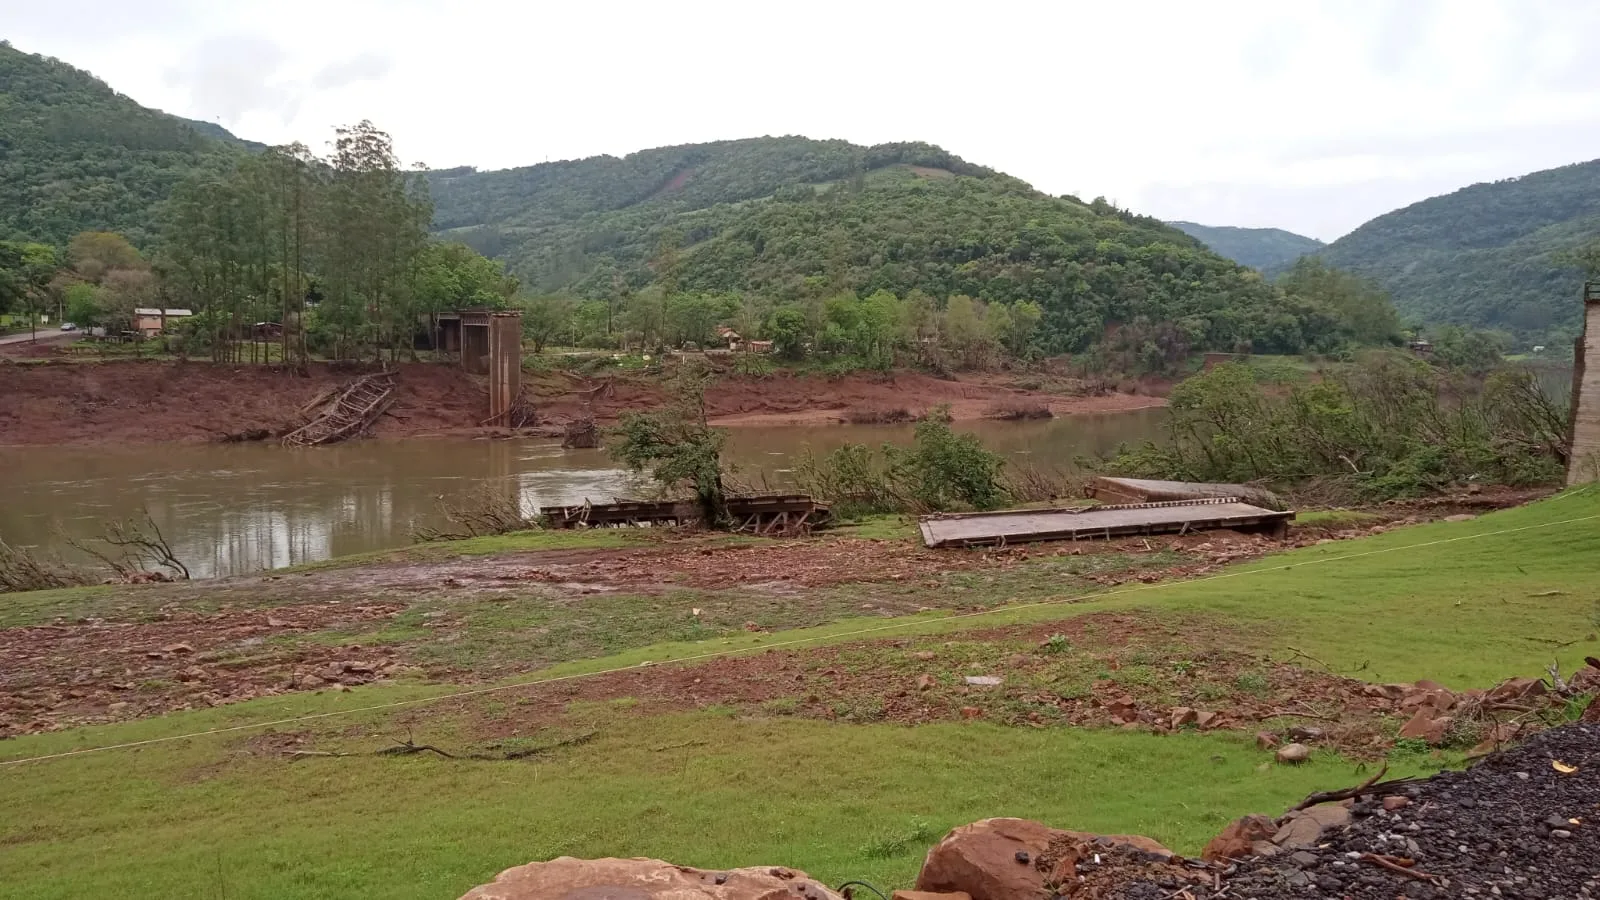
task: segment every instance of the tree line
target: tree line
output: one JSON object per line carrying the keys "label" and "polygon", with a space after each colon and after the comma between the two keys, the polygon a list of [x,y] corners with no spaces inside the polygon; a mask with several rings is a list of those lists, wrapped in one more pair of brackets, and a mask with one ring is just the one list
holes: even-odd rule
{"label": "tree line", "polygon": [[[1087,204],[1047,198],[987,170],[932,180],[899,172],[888,186],[853,183],[758,202],[754,222],[778,229],[729,235],[660,227],[639,273],[606,264],[568,291],[528,291],[499,264],[466,245],[430,235],[434,215],[430,189],[442,176],[403,166],[388,135],[366,121],[337,130],[326,157],[298,144],[235,156],[230,165],[198,169],[175,188],[164,206],[158,240],[148,258],[115,233],[80,233],[61,253],[46,244],[0,244],[0,308],[57,309],[79,324],[126,330],[137,307],[184,308],[195,314],[170,327],[182,351],[237,362],[248,338],[276,342],[280,359],[400,357],[425,344],[439,313],[468,307],[521,307],[525,334],[536,352],[555,345],[640,352],[719,345],[726,327],[745,340],[770,340],[777,355],[793,362],[817,355],[847,366],[885,369],[899,364],[982,369],[1000,361],[1074,352],[1102,371],[1174,373],[1197,350],[1325,354],[1402,342],[1405,334],[1387,296],[1370,282],[1304,259],[1274,284],[1213,255],[1163,224],[1098,201]],[[818,257],[817,275],[768,277],[772,241],[784,242],[784,267]],[[917,244],[941,245],[945,263],[913,265]],[[863,279],[851,261],[865,255],[887,267]],[[878,246],[878,229],[898,220],[890,248]],[[1010,221],[1045,208],[1061,221]],[[741,262],[732,251],[753,241],[763,252]],[[959,164],[914,147],[921,161]],[[1089,257],[1073,256],[1082,240],[1094,242]],[[948,278],[928,276],[965,257]]]}

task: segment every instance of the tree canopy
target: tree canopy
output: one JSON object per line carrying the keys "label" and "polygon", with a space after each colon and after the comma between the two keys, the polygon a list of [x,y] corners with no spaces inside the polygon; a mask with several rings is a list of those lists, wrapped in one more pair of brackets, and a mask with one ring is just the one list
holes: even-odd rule
{"label": "tree canopy", "polygon": [[1568,344],[1579,326],[1582,270],[1574,253],[1600,234],[1600,160],[1537,172],[1517,178],[1474,185],[1378,217],[1329,245],[1320,255],[1329,264],[1373,279],[1391,294],[1401,315],[1424,325],[1451,324],[1507,331],[1526,344]]}
{"label": "tree canopy", "polygon": [[203,136],[191,122],[140,106],[88,73],[51,58],[25,53],[0,41],[0,239],[27,239],[61,246],[82,230],[118,231],[142,247],[155,238],[156,210],[176,185],[197,169],[221,164],[241,150],[242,142],[220,140],[227,132],[211,124]]}
{"label": "tree canopy", "polygon": [[[1320,310],[1289,302],[1267,279],[1205,249],[1198,241],[1154,219],[1129,213],[1106,202],[1044,195],[1016,179],[968,163],[930,144],[868,146],[786,137],[692,145],[482,174],[464,169],[430,172],[439,234],[503,258],[522,282],[542,293],[565,293],[610,307],[624,294],[660,289],[669,323],[635,330],[664,333],[669,343],[707,337],[686,313],[724,296],[761,297],[753,313],[794,354],[802,331],[824,349],[848,343],[866,360],[884,358],[860,330],[885,330],[880,316],[864,324],[838,307],[826,316],[820,307],[848,294],[861,304],[880,294],[904,301],[925,296],[921,321],[959,295],[994,317],[982,334],[964,324],[972,307],[957,305],[955,326],[967,355],[982,356],[991,346],[1018,355],[1083,351],[1099,343],[1110,330],[1137,320],[1178,322],[1192,348],[1294,352],[1322,344]],[[773,308],[806,308],[810,329],[797,328],[799,312],[768,318]]]}
{"label": "tree canopy", "polygon": [[1209,226],[1183,221],[1173,221],[1169,224],[1200,241],[1211,250],[1248,267],[1265,270],[1274,270],[1286,267],[1302,256],[1318,252],[1325,245],[1322,241],[1277,228],[1251,228],[1227,226]]}

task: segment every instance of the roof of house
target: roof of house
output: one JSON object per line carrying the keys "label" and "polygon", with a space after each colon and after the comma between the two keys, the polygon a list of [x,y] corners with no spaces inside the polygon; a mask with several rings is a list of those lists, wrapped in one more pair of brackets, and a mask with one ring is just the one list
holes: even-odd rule
{"label": "roof of house", "polygon": [[178,309],[136,308],[133,313],[138,316],[160,316],[177,317],[192,316],[193,312],[188,309]]}

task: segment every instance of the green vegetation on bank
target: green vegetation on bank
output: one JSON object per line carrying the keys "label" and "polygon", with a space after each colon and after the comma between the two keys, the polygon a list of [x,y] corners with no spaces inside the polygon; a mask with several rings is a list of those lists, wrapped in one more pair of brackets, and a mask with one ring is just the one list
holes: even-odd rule
{"label": "green vegetation on bank", "polygon": [[1265,384],[1251,366],[1228,363],[1181,383],[1171,394],[1167,441],[1124,450],[1105,464],[1114,474],[1211,482],[1266,482],[1285,487],[1319,481],[1369,499],[1422,495],[1469,483],[1531,485],[1558,483],[1565,472],[1569,408],[1545,394],[1534,371],[1507,365],[1482,378],[1460,370],[1443,369],[1400,353],[1371,353],[1351,363],[1327,367],[1318,383],[1293,383],[1287,391]]}

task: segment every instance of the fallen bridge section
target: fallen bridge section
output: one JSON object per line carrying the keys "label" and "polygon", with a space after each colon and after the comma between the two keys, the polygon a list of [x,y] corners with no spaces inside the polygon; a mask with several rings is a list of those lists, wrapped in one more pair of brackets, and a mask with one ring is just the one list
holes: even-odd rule
{"label": "fallen bridge section", "polygon": [[1273,511],[1231,498],[1205,499],[1098,507],[1080,510],[1053,509],[928,516],[918,521],[925,544],[929,548],[992,546],[1042,541],[1109,539],[1120,535],[1181,534],[1202,530],[1281,531],[1294,516],[1293,511]]}
{"label": "fallen bridge section", "polygon": [[1265,489],[1245,484],[1211,483],[1141,479],[1110,476],[1096,476],[1087,485],[1087,495],[1104,503],[1131,504],[1203,499],[1231,498],[1272,509],[1282,509],[1283,503],[1274,493]]}
{"label": "fallen bridge section", "polygon": [[313,401],[314,417],[307,424],[284,437],[283,444],[290,446],[312,446],[333,443],[358,436],[366,432],[377,418],[392,404],[395,394],[395,372],[384,371],[359,378],[337,391]]}

